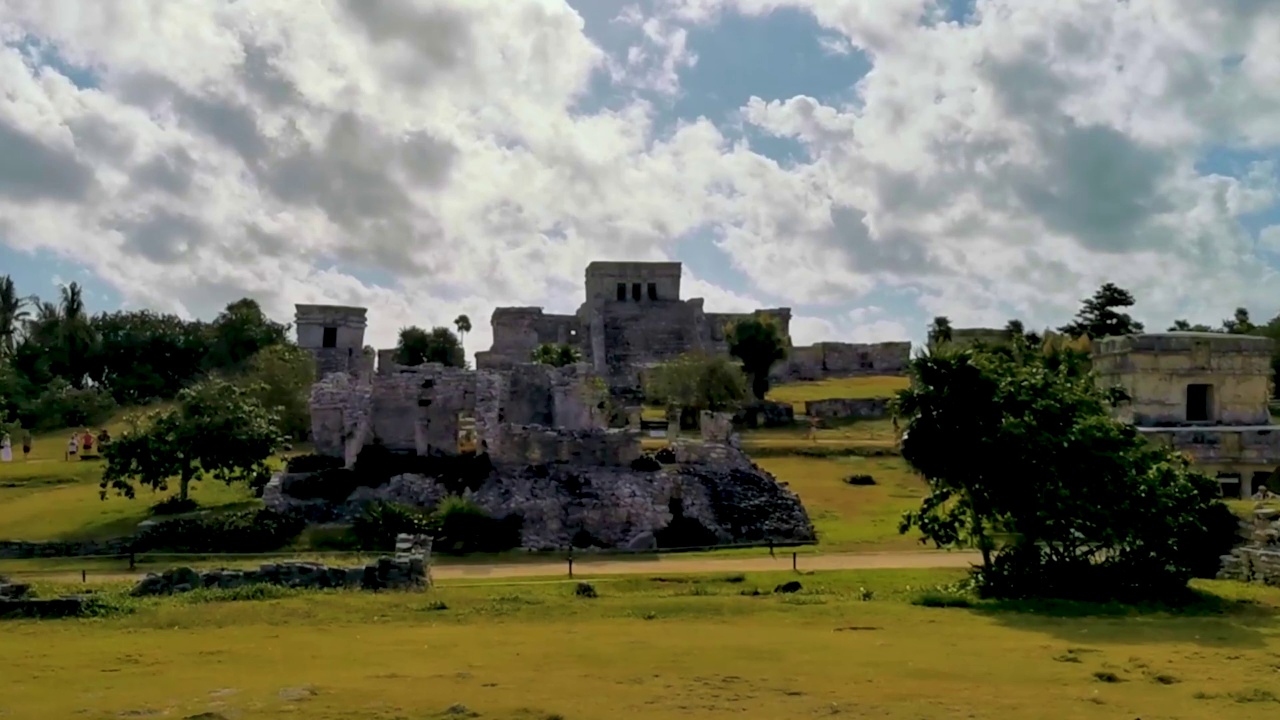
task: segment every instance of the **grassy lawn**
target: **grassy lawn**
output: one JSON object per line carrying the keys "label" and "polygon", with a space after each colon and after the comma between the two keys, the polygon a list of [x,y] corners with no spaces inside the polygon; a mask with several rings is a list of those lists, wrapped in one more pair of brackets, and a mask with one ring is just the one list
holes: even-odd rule
{"label": "grassy lawn", "polygon": [[[896,527],[903,512],[918,507],[925,492],[924,484],[899,457],[866,457],[856,456],[816,458],[790,456],[757,459],[757,463],[799,495],[816,527],[819,537],[818,550],[825,552],[874,551],[901,549],[923,549],[915,535],[900,535]],[[872,475],[876,485],[856,486],[843,482],[850,475]]]}
{"label": "grassy lawn", "polygon": [[909,385],[909,378],[901,376],[864,376],[866,377],[839,378],[810,382],[792,383],[775,387],[769,392],[768,399],[793,404],[796,414],[803,414],[805,401],[835,398],[862,398],[891,397]]}
{"label": "grassy lawn", "polygon": [[1226,597],[1252,600],[1246,605],[1207,604],[1209,612],[1082,614],[1080,607],[1016,612],[991,606],[940,609],[913,605],[922,588],[956,579],[956,572],[872,571],[801,576],[801,593],[772,595],[774,585],[797,577],[789,573],[736,576],[603,579],[594,582],[599,598],[574,597],[574,584],[556,581],[444,585],[425,594],[267,593],[268,599],[232,601],[226,593],[138,601],[127,614],[88,620],[4,622],[5,690],[0,696],[0,716],[15,718],[364,718],[376,720],[474,717],[519,720],[631,717],[647,719],[844,717],[925,720],[973,717],[991,720],[1128,718],[1272,718],[1279,709],[1280,636],[1275,617],[1280,590],[1211,582],[1202,586]]}

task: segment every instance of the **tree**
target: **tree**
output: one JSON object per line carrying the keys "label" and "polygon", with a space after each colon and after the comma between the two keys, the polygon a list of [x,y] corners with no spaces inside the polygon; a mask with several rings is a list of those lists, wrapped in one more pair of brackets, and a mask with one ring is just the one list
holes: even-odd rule
{"label": "tree", "polygon": [[299,440],[305,438],[310,428],[310,413],[309,404],[310,390],[316,374],[314,359],[310,353],[292,344],[282,344],[266,347],[250,359],[248,370],[238,383],[245,389],[247,396],[253,399],[277,417],[280,431],[287,436]]}
{"label": "tree", "polygon": [[1131,307],[1136,303],[1130,292],[1111,283],[1106,283],[1090,298],[1083,301],[1081,310],[1077,313],[1073,322],[1058,329],[1073,337],[1087,336],[1092,339],[1141,333],[1145,330],[1143,324],[1132,319],[1129,314],[1120,312],[1120,309]]}
{"label": "tree", "polygon": [[546,343],[538,346],[531,352],[531,361],[535,363],[559,367],[575,364],[581,361],[581,352],[576,348],[567,344]]}
{"label": "tree", "polygon": [[454,325],[457,331],[460,341],[465,341],[465,335],[472,331],[472,324],[470,318],[465,314],[460,314],[454,321]]}
{"label": "tree", "polygon": [[9,275],[1,275],[0,280],[0,357],[9,357],[14,353],[19,335],[25,323],[30,318],[30,312],[26,309],[33,301],[32,297],[19,296],[14,282]]}
{"label": "tree", "polygon": [[777,324],[765,317],[757,316],[735,322],[727,328],[726,337],[730,354],[740,360],[744,371],[751,379],[751,391],[757,399],[764,400],[770,386],[769,373],[775,363],[786,358],[788,339],[783,336]]}
{"label": "tree", "polygon": [[154,313],[148,310],[105,313],[93,316],[91,324],[98,339],[97,354],[90,373],[94,382],[108,389],[117,402],[124,404],[142,404],[155,399],[170,399],[200,376],[202,363],[211,351],[211,335],[209,326],[202,322],[184,320],[175,315]]}
{"label": "tree", "polygon": [[945,316],[936,316],[930,324],[927,334],[927,338],[929,346],[933,346],[951,341],[953,328],[949,319]]}
{"label": "tree", "polygon": [[1168,332],[1215,332],[1215,329],[1205,324],[1192,324],[1185,319],[1178,319],[1168,328]]}
{"label": "tree", "polygon": [[697,353],[687,353],[674,360],[647,369],[644,374],[645,401],[650,404],[683,408],[693,412],[704,410],[721,411],[736,408],[749,397],[747,380],[740,366],[727,357]]}
{"label": "tree", "polygon": [[267,461],[282,445],[283,439],[277,427],[278,419],[252,398],[250,390],[212,378],[179,393],[177,407],[150,414],[104,448],[106,465],[100,485],[100,496],[105,500],[109,488],[129,498],[135,497],[135,484],[161,491],[167,490],[169,481],[176,478],[179,484],[179,500],[188,500],[190,483],[209,477],[225,482],[262,482],[271,473]]}
{"label": "tree", "polygon": [[465,367],[465,353],[457,336],[446,327],[435,327],[429,332],[417,326],[401,328],[395,352],[395,362],[401,365],[413,366],[429,363],[438,363],[451,367]]}
{"label": "tree", "polygon": [[268,318],[255,300],[244,298],[228,304],[210,326],[210,349],[203,363],[206,370],[243,371],[251,357],[264,348],[287,342],[289,325],[277,323]]}
{"label": "tree", "polygon": [[912,361],[913,385],[895,398],[895,412],[904,422],[902,457],[927,480],[929,490],[919,509],[905,515],[900,530],[916,529],[939,547],[977,546],[983,559],[975,574],[982,592],[995,596],[1100,599],[1164,598],[1181,590],[1200,567],[1203,549],[1221,552],[1219,540],[1230,544],[1235,522],[1219,496],[1216,482],[1191,469],[1185,458],[1147,441],[1135,429],[1110,418],[1111,395],[1096,386],[1090,374],[1054,369],[1041,354],[1014,355],[976,350],[925,354]]}
{"label": "tree", "polygon": [[1249,312],[1245,307],[1238,307],[1235,311],[1233,317],[1222,321],[1222,331],[1229,334],[1248,335],[1254,334],[1260,328],[1251,322]]}

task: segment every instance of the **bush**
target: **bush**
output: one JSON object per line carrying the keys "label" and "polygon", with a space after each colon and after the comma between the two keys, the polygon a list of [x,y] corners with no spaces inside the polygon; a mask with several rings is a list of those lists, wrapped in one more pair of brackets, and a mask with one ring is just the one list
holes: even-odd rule
{"label": "bush", "polygon": [[871,475],[865,474],[856,474],[845,478],[844,483],[855,486],[869,486],[876,485],[876,481]]}
{"label": "bush", "polygon": [[674,449],[667,447],[663,447],[654,453],[654,458],[661,464],[676,464],[677,461]]}
{"label": "bush", "polygon": [[649,454],[645,454],[633,460],[630,466],[633,471],[640,472],[651,472],[660,470],[662,465],[654,455]]}
{"label": "bush", "polygon": [[302,473],[317,472],[334,469],[345,467],[342,459],[313,453],[290,457],[286,462],[286,470],[290,473]]}
{"label": "bush", "polygon": [[433,518],[437,528],[433,548],[445,553],[460,554],[475,552],[500,552],[518,547],[521,541],[522,518],[518,514],[496,520],[472,501],[459,496],[451,496],[444,499],[437,508]]}
{"label": "bush", "polygon": [[353,522],[352,531],[361,550],[389,551],[394,549],[397,535],[402,534],[432,534],[436,525],[431,516],[412,506],[381,501],[369,504]]}
{"label": "bush", "polygon": [[39,430],[49,430],[65,428],[82,428],[101,425],[109,419],[118,406],[109,394],[97,388],[76,389],[60,378],[55,378],[24,414],[28,424]]}
{"label": "bush", "polygon": [[163,551],[185,553],[258,553],[275,551],[289,544],[306,528],[306,521],[300,515],[279,513],[269,509],[168,520],[147,528],[136,537],[134,549],[141,552]]}
{"label": "bush", "polygon": [[583,582],[578,582],[575,588],[575,596],[585,598],[597,598],[598,594],[594,586],[589,583]]}
{"label": "bush", "polygon": [[154,504],[150,509],[150,513],[157,516],[168,515],[174,515],[192,512],[198,509],[199,505],[197,501],[191,498],[183,499],[179,495],[175,495],[164,499]]}

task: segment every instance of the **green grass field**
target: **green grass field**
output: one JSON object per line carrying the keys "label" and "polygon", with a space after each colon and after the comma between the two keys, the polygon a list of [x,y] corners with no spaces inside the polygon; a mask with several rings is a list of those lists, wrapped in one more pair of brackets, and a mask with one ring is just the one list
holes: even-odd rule
{"label": "green grass field", "polygon": [[768,393],[768,399],[793,404],[796,414],[803,414],[805,401],[835,398],[861,398],[892,397],[899,391],[909,386],[909,378],[902,376],[866,376],[868,377],[838,378],[809,382],[793,383],[775,387]]}
{"label": "green grass field", "polygon": [[599,579],[593,582],[599,598],[575,598],[573,582],[461,583],[418,593],[267,592],[250,601],[216,593],[137,601],[126,614],[88,620],[6,621],[0,627],[6,659],[0,717],[11,718],[353,718],[377,720],[469,717],[520,720],[632,717],[645,719],[842,717],[924,720],[974,717],[990,720],[1130,718],[1197,719],[1272,718],[1280,707],[1279,590],[1221,583],[1201,585],[1224,598],[1184,615],[1057,608],[1020,611],[989,606],[940,608],[912,605],[923,589],[954,580],[958,572],[881,571],[800,575],[801,593],[773,595],[773,586],[798,577],[789,573],[738,576]]}

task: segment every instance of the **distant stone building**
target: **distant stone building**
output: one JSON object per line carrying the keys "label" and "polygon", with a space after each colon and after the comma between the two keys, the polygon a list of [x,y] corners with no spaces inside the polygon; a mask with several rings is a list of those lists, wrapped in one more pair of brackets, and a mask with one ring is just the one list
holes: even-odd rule
{"label": "distant stone building", "polygon": [[[642,369],[692,351],[727,353],[726,330],[731,323],[751,317],[764,317],[774,321],[789,340],[791,313],[790,308],[767,308],[748,313],[708,313],[701,298],[682,300],[680,294],[682,267],[679,262],[595,262],[588,264],[585,274],[585,301],[573,315],[550,314],[537,307],[497,307],[492,316],[493,346],[476,356],[478,369],[503,369],[529,361],[532,351],[541,344],[568,344],[578,349],[584,360],[615,389],[639,386]],[[775,368],[776,379],[816,379],[842,375],[903,373],[909,360],[910,342],[865,345],[826,343],[792,349],[790,357]]]}
{"label": "distant stone building", "polygon": [[1256,486],[1266,481],[1280,464],[1280,426],[1272,425],[1269,412],[1272,342],[1267,338],[1215,333],[1176,332],[1104,338],[1093,343],[1092,365],[1100,386],[1123,387],[1132,401],[1117,408],[1117,418],[1131,423],[1152,440],[1189,454],[1199,468],[1220,480],[1226,495],[1249,497]]}
{"label": "distant stone building", "polygon": [[295,324],[299,347],[308,350],[315,360],[318,380],[334,372],[347,373],[366,378],[372,374],[374,366],[374,357],[364,349],[364,333],[367,325],[366,308],[344,306],[296,304]]}

